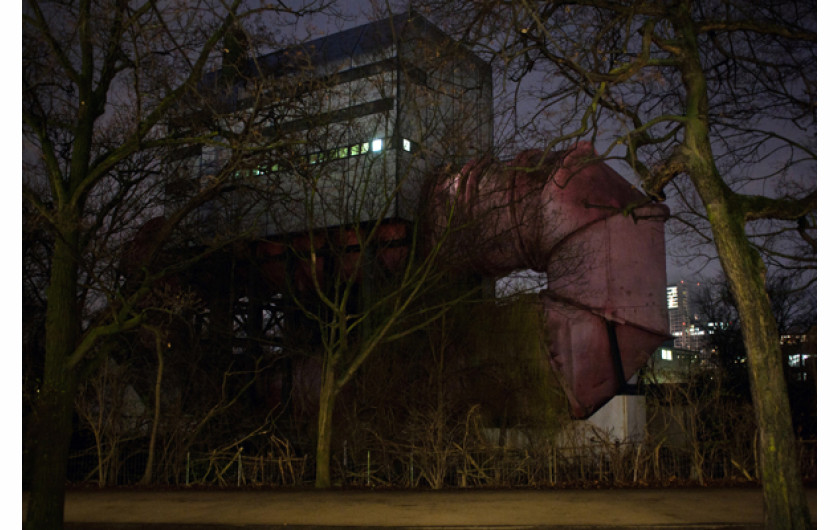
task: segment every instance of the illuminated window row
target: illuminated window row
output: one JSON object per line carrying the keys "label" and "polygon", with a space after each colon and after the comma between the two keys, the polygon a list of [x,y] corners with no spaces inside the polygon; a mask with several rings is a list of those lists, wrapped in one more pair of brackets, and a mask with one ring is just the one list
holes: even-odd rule
{"label": "illuminated window row", "polygon": [[384,142],[382,138],[377,138],[370,141],[352,145],[339,147],[328,151],[312,153],[305,156],[306,161],[311,164],[321,163],[330,160],[342,159],[366,154],[370,152],[381,152],[383,148]]}
{"label": "illuminated window row", "polygon": [[[373,140],[351,145],[339,147],[331,150],[313,153],[301,156],[300,163],[317,164],[332,160],[342,159],[364,155],[370,153],[377,153],[383,151],[386,145],[386,139],[381,138],[377,138]],[[234,173],[236,177],[263,175],[269,173],[276,173],[280,171],[280,164],[275,164],[270,166],[266,165],[255,168],[243,170],[238,170]],[[408,152],[415,151],[417,146],[415,142],[403,138],[399,144],[402,150]]]}
{"label": "illuminated window row", "polygon": [[[385,149],[389,139],[377,138],[373,140],[351,145],[339,147],[328,151],[313,153],[306,155],[305,159],[310,164],[315,164],[333,160],[342,159],[372,153],[380,152]],[[403,138],[399,143],[395,142],[394,148],[398,146],[404,151],[409,152],[416,150],[416,144],[410,140]]]}
{"label": "illuminated window row", "polygon": [[280,168],[279,164],[275,164],[271,166],[266,165],[255,168],[240,170],[236,170],[234,174],[235,177],[254,176],[262,175],[270,173],[276,173],[280,171]]}

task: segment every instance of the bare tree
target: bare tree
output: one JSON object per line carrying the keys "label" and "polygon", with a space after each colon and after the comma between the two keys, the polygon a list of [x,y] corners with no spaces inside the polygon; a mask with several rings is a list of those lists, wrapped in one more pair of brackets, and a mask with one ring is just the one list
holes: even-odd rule
{"label": "bare tree", "polygon": [[[760,432],[767,528],[808,528],[810,519],[798,470],[781,360],[779,336],[765,282],[767,267],[780,264],[812,271],[816,262],[816,2],[678,1],[669,2],[588,0],[577,2],[487,2],[479,1],[457,2],[457,13],[438,5],[442,19],[449,19],[467,42],[482,42],[509,79],[534,96],[532,118],[522,128],[540,134],[551,145],[583,136],[601,144],[606,157],[621,161],[639,176],[643,188],[653,200],[664,200],[666,187],[672,189],[686,207],[676,214],[692,234],[713,244],[739,310],[748,355],[751,387]],[[804,275],[804,282],[813,281],[813,274]]]}
{"label": "bare tree", "polygon": [[[774,315],[781,335],[782,349],[781,353],[789,399],[793,415],[793,424],[797,437],[810,436],[815,432],[816,403],[815,398],[816,383],[812,376],[796,372],[791,363],[799,361],[801,369],[805,363],[803,359],[816,353],[809,348],[811,340],[815,341],[815,337],[801,340],[815,330],[817,313],[815,293],[810,289],[803,289],[796,284],[796,278],[789,275],[784,271],[778,271],[768,277],[766,284]],[[747,357],[743,341],[743,331],[732,294],[724,277],[703,283],[699,296],[695,297],[696,310],[709,325],[708,333],[704,341],[706,350],[710,353],[710,360],[720,368],[719,376],[725,380],[728,391],[750,402],[748,368],[745,362]]]}
{"label": "bare tree", "polygon": [[[169,126],[169,118],[188,104],[208,117],[215,115],[218,102],[200,98],[199,86],[209,66],[223,62],[225,37],[233,26],[245,25],[249,13],[238,0],[224,6],[211,2],[194,3],[62,2],[31,0],[23,8],[23,73],[24,199],[48,229],[53,245],[47,254],[49,282],[44,293],[45,314],[43,374],[37,387],[31,419],[33,473],[26,528],[60,528],[74,400],[89,365],[96,365],[100,342],[141,325],[147,315],[141,303],[156,281],[181,265],[152,268],[165,242],[171,243],[191,211],[224,190],[241,156],[232,154],[181,204],[158,225],[142,254],[133,255],[129,280],[120,282],[119,249],[141,223],[159,214],[164,187],[173,178],[168,148],[210,144],[235,154],[254,141],[248,123],[235,129],[187,132]],[[322,5],[315,1],[293,12],[281,6],[273,12],[286,23]]]}
{"label": "bare tree", "polygon": [[[260,214],[265,223],[257,243],[257,254],[275,262],[257,268],[270,287],[295,305],[318,341],[309,345],[321,363],[317,427],[316,487],[329,487],[333,414],[338,396],[372,354],[442,315],[450,302],[441,297],[436,304],[422,304],[447,270],[440,263],[446,227],[437,239],[426,238],[421,206],[426,182],[440,162],[463,162],[488,150],[492,141],[489,105],[490,86],[483,83],[486,68],[424,20],[405,14],[392,16],[335,35],[258,57],[250,65],[273,73],[270,82],[252,91],[254,99],[275,93],[271,107],[259,116],[278,134],[286,134],[296,153],[283,163],[257,157],[253,159],[255,172],[264,174],[264,183],[253,195],[266,207]],[[283,86],[295,86],[297,91],[283,91]]]}
{"label": "bare tree", "polygon": [[76,410],[85,427],[92,435],[97,464],[94,470],[96,474],[97,484],[101,487],[115,484],[120,467],[123,462],[120,457],[122,448],[134,439],[143,437],[142,421],[143,407],[142,401],[127,381],[126,367],[120,366],[105,355],[98,370],[82,384],[76,403]]}
{"label": "bare tree", "polygon": [[[320,343],[316,351],[321,360],[321,371],[317,426],[316,487],[329,487],[333,413],[339,395],[371,355],[392,343],[423,328],[446,312],[459,298],[438,294],[436,303],[428,303],[448,270],[440,261],[446,237],[441,237],[429,246],[419,223],[389,222],[392,201],[397,198],[394,193],[371,212],[369,204],[359,201],[367,211],[352,210],[350,222],[334,230],[319,228],[315,217],[310,218],[307,231],[292,242],[288,256],[297,265],[296,288],[290,293],[299,309],[315,327]],[[308,215],[323,215],[326,210],[337,206],[333,199],[321,196],[331,192],[327,175],[312,177],[310,172],[306,179],[325,183],[324,188],[312,187],[306,200]],[[362,181],[373,188],[380,176],[369,168],[363,170]]]}

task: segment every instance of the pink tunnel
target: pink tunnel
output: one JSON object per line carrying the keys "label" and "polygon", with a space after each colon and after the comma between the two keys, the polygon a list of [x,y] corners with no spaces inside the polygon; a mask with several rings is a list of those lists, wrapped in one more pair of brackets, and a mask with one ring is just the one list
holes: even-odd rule
{"label": "pink tunnel", "polygon": [[[523,268],[547,274],[547,288],[541,292],[552,367],[558,372],[576,418],[589,416],[620,391],[629,378],[642,367],[658,346],[669,336],[664,292],[666,287],[664,230],[669,208],[651,202],[605,163],[596,161],[589,143],[581,143],[566,152],[525,151],[506,164],[492,159],[470,162],[457,173],[442,174],[433,187],[430,208],[431,231],[439,237],[449,226],[452,257],[465,269],[497,277]],[[455,224],[446,223],[450,212]]]}

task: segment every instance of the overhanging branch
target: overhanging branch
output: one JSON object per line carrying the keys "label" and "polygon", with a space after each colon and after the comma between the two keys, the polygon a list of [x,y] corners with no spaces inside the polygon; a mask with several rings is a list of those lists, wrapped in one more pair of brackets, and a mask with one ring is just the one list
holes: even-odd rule
{"label": "overhanging branch", "polygon": [[773,198],[755,195],[739,195],[738,198],[746,221],[750,221],[762,219],[797,220],[816,210],[817,206],[817,192],[815,190],[800,199],[786,198]]}

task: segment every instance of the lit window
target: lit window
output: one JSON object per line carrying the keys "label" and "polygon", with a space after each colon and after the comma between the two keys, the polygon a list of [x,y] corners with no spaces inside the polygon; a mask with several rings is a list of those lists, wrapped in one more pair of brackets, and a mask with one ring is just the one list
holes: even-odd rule
{"label": "lit window", "polygon": [[407,139],[403,139],[402,143],[403,145],[403,149],[408,152],[412,151],[411,150],[411,141]]}
{"label": "lit window", "polygon": [[367,142],[365,142],[361,144],[360,153],[363,154],[368,152],[369,150],[369,143]]}
{"label": "lit window", "polygon": [[371,143],[371,151],[376,152],[378,152],[382,150],[382,146],[383,144],[382,139],[374,139]]}
{"label": "lit window", "polygon": [[348,156],[349,148],[347,147],[343,147],[338,149],[338,157],[341,158],[345,158]]}
{"label": "lit window", "polygon": [[678,295],[676,286],[668,286],[667,289],[667,305],[668,309],[673,309],[679,307],[678,302]]}
{"label": "lit window", "polygon": [[350,147],[350,156],[356,156],[360,154],[360,150],[361,146],[360,144],[357,144]]}
{"label": "lit window", "polygon": [[672,350],[663,349],[662,352],[661,356],[662,360],[668,360],[668,361],[672,360]]}

